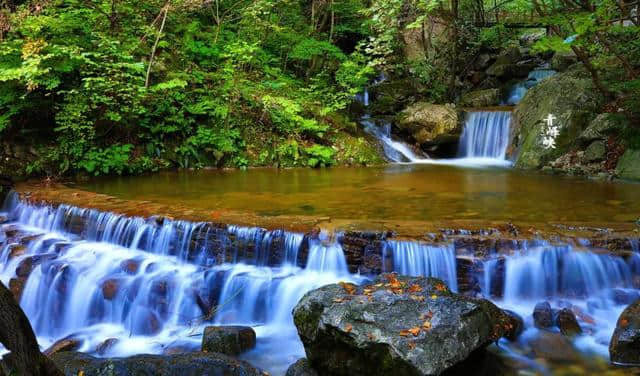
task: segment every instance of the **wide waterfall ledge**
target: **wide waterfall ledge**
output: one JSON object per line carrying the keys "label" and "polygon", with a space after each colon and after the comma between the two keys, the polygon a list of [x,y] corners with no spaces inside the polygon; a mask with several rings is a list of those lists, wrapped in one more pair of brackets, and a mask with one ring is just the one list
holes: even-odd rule
{"label": "wide waterfall ledge", "polygon": [[[517,239],[510,235],[487,244],[487,235],[459,230],[452,238],[442,237],[428,241],[395,240],[387,234],[314,232],[306,234],[279,230],[176,220],[165,217],[132,217],[67,205],[52,206],[27,202],[12,193],[2,209],[0,229],[0,279],[11,288],[29,318],[43,347],[69,335],[81,342],[80,350],[99,356],[123,356],[135,353],[166,353],[176,349],[197,349],[201,342],[200,334],[206,324],[253,326],[258,336],[258,346],[241,357],[277,375],[283,374],[288,365],[305,354],[292,321],[292,309],[305,293],[323,285],[345,281],[360,283],[384,272],[440,278],[454,291],[475,296],[483,296],[523,317],[526,329],[521,339],[513,343],[501,342],[502,354],[508,357],[524,357],[526,343],[537,335],[530,315],[539,301],[549,301],[554,308],[569,307],[576,312],[584,333],[571,340],[576,349],[589,356],[608,357],[608,344],[618,316],[630,300],[639,297],[640,258],[637,239],[627,239],[620,252],[602,252],[602,247],[584,239],[558,244],[543,240]],[[551,365],[528,359],[542,369]]]}

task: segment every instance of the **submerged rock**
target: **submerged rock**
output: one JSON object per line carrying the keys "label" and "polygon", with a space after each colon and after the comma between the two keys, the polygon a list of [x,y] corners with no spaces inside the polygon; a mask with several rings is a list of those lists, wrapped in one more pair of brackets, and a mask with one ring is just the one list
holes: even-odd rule
{"label": "submerged rock", "polygon": [[548,328],[552,327],[554,322],[553,317],[553,312],[549,303],[550,302],[543,302],[537,303],[534,309],[533,313],[534,325],[538,328]]}
{"label": "submerged rock", "polygon": [[504,335],[509,328],[509,319],[495,304],[483,299],[475,299],[452,293],[442,281],[433,278],[396,276],[395,274],[382,274],[372,284],[361,287],[346,283],[328,285],[307,293],[294,309],[294,320],[309,360],[320,374],[349,375],[426,375],[439,374],[465,359],[474,351],[480,349]]}
{"label": "submerged rock", "polygon": [[574,336],[582,333],[582,330],[578,322],[574,313],[568,308],[562,308],[558,313],[555,321],[562,334],[568,336]]}
{"label": "submerged rock", "polygon": [[210,326],[205,328],[202,343],[202,352],[214,352],[229,355],[237,355],[243,352],[254,348],[256,344],[256,336],[255,332],[251,327],[239,326]]}
{"label": "submerged rock", "polygon": [[617,323],[616,328],[612,336],[609,348],[611,362],[622,365],[640,365],[640,300],[636,300],[623,311],[619,317]]}
{"label": "submerged rock", "polygon": [[407,133],[420,145],[432,145],[441,142],[449,142],[451,137],[459,132],[458,119],[458,115],[455,107],[448,105],[439,105],[423,102],[419,102],[403,110],[398,117],[396,124],[400,130]]}
{"label": "submerged rock", "polygon": [[579,353],[574,348],[571,342],[568,338],[557,332],[541,331],[536,338],[532,340],[529,344],[535,357],[541,358],[553,361],[568,362],[573,362],[579,360]]}
{"label": "submerged rock", "polygon": [[222,354],[197,352],[193,353],[170,355],[140,355],[124,358],[96,358],[83,353],[69,352],[60,352],[50,357],[66,376],[76,376],[80,374],[87,376],[127,376],[131,375],[142,376],[171,376],[175,375],[192,376],[257,376],[263,374],[259,370],[247,363]]}
{"label": "submerged rock", "polygon": [[285,376],[318,376],[318,374],[311,366],[310,362],[305,358],[301,358],[289,367],[286,372]]}

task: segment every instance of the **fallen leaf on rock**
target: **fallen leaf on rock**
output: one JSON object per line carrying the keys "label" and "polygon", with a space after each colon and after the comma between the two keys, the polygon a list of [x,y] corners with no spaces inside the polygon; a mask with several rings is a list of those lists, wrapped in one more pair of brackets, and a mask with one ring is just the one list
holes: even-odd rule
{"label": "fallen leaf on rock", "polygon": [[403,330],[400,331],[400,336],[408,337],[410,334],[414,336],[418,336],[420,332],[420,328],[418,327],[414,327],[409,329]]}
{"label": "fallen leaf on rock", "polygon": [[354,295],[356,291],[356,286],[353,284],[352,283],[340,282],[339,285],[342,286],[346,293],[350,295]]}
{"label": "fallen leaf on rock", "polygon": [[415,349],[416,345],[416,343],[412,341],[408,343],[408,347],[410,351],[411,350]]}
{"label": "fallen leaf on rock", "polygon": [[422,291],[422,287],[416,284],[412,284],[408,289],[408,292],[413,293],[421,292]]}
{"label": "fallen leaf on rock", "polygon": [[444,291],[446,290],[446,286],[442,284],[436,284],[436,287],[435,285],[436,290],[440,291]]}
{"label": "fallen leaf on rock", "polygon": [[426,330],[432,329],[431,328],[431,323],[430,321],[426,321],[422,324],[422,328]]}
{"label": "fallen leaf on rock", "polygon": [[335,303],[341,303],[345,300],[341,298],[334,298],[333,301]]}
{"label": "fallen leaf on rock", "polygon": [[414,295],[410,295],[410,299],[412,299],[412,300],[421,302],[425,300],[425,298],[424,296]]}
{"label": "fallen leaf on rock", "polygon": [[353,328],[351,324],[346,324],[345,328],[344,330],[348,333],[350,333],[351,332]]}
{"label": "fallen leaf on rock", "polygon": [[431,294],[431,299],[435,300],[436,298],[437,300],[437,295],[433,294],[432,296]]}
{"label": "fallen leaf on rock", "polygon": [[433,312],[429,311],[420,315],[420,319],[425,320],[431,319],[433,316]]}

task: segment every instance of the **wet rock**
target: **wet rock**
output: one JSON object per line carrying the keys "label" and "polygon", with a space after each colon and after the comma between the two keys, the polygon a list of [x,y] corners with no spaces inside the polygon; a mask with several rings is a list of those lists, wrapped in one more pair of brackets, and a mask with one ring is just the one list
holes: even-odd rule
{"label": "wet rock", "polygon": [[500,89],[484,89],[486,90],[481,90],[469,92],[463,95],[460,100],[460,105],[467,107],[487,107],[499,105],[501,97],[501,93]]}
{"label": "wet rock", "polygon": [[16,275],[20,278],[27,278],[33,269],[33,268],[45,261],[53,259],[58,255],[52,254],[41,254],[39,255],[29,256],[24,258],[19,264],[16,269]]}
{"label": "wet rock", "polygon": [[577,321],[575,314],[568,308],[563,308],[557,313],[556,320],[556,324],[560,330],[563,335],[568,336],[573,336],[578,335],[582,333],[582,329]]}
{"label": "wet rock", "polygon": [[534,325],[538,328],[548,328],[552,327],[554,322],[553,317],[553,313],[549,302],[539,302],[535,307],[533,313]]}
{"label": "wet rock", "polygon": [[616,173],[618,177],[625,179],[640,180],[640,150],[636,150],[628,148],[620,158],[616,166]]}
{"label": "wet rock", "polygon": [[202,343],[202,352],[215,352],[230,355],[237,355],[255,347],[256,341],[256,336],[255,332],[251,327],[239,326],[210,326],[205,328]]}
{"label": "wet rock", "polygon": [[506,338],[511,341],[515,341],[520,335],[524,330],[524,321],[522,317],[516,313],[512,311],[508,310],[503,310],[506,315],[508,316],[509,320],[509,325],[508,330],[504,336]]}
{"label": "wet rock", "polygon": [[26,246],[25,246],[21,244],[15,244],[10,246],[9,260],[10,259],[20,256],[24,254],[26,250]]}
{"label": "wet rock", "polygon": [[567,362],[576,362],[579,358],[579,353],[574,348],[570,340],[566,337],[559,333],[546,331],[541,331],[536,338],[531,341],[530,344],[532,351],[535,357],[541,358],[553,361]]}
{"label": "wet rock", "polygon": [[43,354],[50,357],[52,355],[56,353],[68,351],[75,351],[80,348],[82,342],[79,340],[71,337],[67,337],[57,341],[43,352]]}
{"label": "wet rock", "polygon": [[119,342],[119,339],[115,338],[108,338],[98,345],[95,351],[96,351],[97,354],[102,355],[106,354],[113,346]]}
{"label": "wet rock", "polygon": [[609,347],[609,351],[611,362],[622,365],[640,365],[640,300],[636,300],[623,311],[619,317]]}
{"label": "wet rock", "polygon": [[439,105],[423,102],[419,102],[403,110],[398,117],[396,124],[399,129],[408,134],[420,145],[430,145],[437,144],[452,135],[459,133],[458,119],[458,115],[455,107],[447,105]]}
{"label": "wet rock", "polygon": [[310,362],[305,358],[301,358],[289,367],[286,372],[285,376],[318,376],[318,374],[311,366]]}
{"label": "wet rock", "polygon": [[86,354],[73,352],[60,352],[50,357],[66,376],[76,376],[82,373],[85,376],[172,376],[176,375],[199,376],[262,376],[262,372],[249,364],[222,354],[197,352],[193,353],[170,355],[140,355],[124,358],[96,358]]}
{"label": "wet rock", "polygon": [[439,374],[455,364],[464,360],[473,352],[498,339],[507,332],[509,319],[500,309],[487,300],[471,298],[452,293],[442,281],[432,278],[397,276],[393,274],[382,274],[370,285],[335,284],[322,287],[306,294],[294,309],[294,320],[309,360],[319,374],[346,375],[365,375],[369,376],[394,374],[421,375]]}
{"label": "wet rock", "polygon": [[9,282],[9,289],[13,295],[15,299],[19,302],[26,282],[26,278],[12,278]]}
{"label": "wet rock", "polygon": [[127,273],[132,275],[137,273],[140,266],[140,262],[138,260],[130,259],[122,262],[120,266],[121,266],[122,270],[126,272]]}
{"label": "wet rock", "polygon": [[120,286],[121,281],[117,279],[113,278],[104,281],[102,285],[102,289],[103,297],[108,300],[112,300],[117,294]]}

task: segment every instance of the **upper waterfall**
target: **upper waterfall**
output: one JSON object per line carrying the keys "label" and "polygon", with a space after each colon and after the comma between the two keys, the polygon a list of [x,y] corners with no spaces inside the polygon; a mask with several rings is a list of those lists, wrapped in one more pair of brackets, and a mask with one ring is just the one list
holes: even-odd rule
{"label": "upper waterfall", "polygon": [[460,141],[459,151],[462,157],[473,158],[489,158],[502,160],[506,159],[506,151],[508,146],[511,117],[511,112],[503,111],[483,111],[479,112],[471,112],[466,119],[464,129]]}

